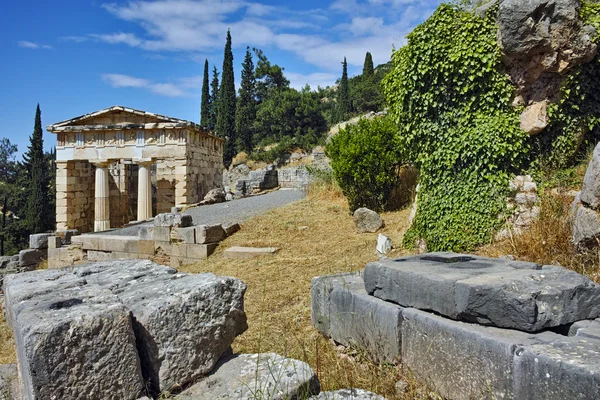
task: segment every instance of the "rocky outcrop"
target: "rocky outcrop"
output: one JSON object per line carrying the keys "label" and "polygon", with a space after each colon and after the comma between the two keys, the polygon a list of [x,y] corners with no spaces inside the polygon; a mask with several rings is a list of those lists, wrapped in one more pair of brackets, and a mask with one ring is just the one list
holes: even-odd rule
{"label": "rocky outcrop", "polygon": [[[498,13],[499,37],[504,63],[508,68],[513,81],[517,85],[522,103],[526,105],[555,99],[558,92],[562,74],[577,66],[591,61],[597,52],[597,45],[591,41],[595,34],[595,29],[590,26],[584,26],[579,14],[580,4],[578,0],[501,0]],[[541,125],[534,124],[534,130],[539,130]]]}
{"label": "rocky outcrop", "polygon": [[600,245],[600,150],[600,143],[594,150],[593,155],[585,175],[581,192],[577,195],[571,207],[572,231],[572,241],[580,250],[589,247],[596,247]]}
{"label": "rocky outcrop", "polygon": [[145,386],[151,396],[180,387],[209,373],[237,336],[247,329],[243,300],[246,285],[237,279],[209,274],[189,275],[148,261],[120,260],[83,266],[74,270],[51,270],[31,272],[7,277],[5,284],[7,319],[14,331],[25,399],[49,399],[54,397],[64,399],[113,398],[138,399]]}
{"label": "rocky outcrop", "polygon": [[227,194],[224,189],[220,188],[216,188],[209,191],[204,198],[200,203],[200,205],[207,205],[212,204],[221,203],[226,201],[226,194]]}
{"label": "rocky outcrop", "polygon": [[375,233],[384,226],[384,222],[382,218],[376,212],[366,208],[359,208],[354,212],[353,217],[354,222],[358,233],[367,233],[365,232]]}

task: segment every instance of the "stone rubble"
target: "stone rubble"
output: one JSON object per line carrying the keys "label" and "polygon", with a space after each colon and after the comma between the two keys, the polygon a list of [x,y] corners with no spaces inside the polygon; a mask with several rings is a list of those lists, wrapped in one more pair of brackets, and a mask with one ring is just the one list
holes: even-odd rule
{"label": "stone rubble", "polygon": [[354,211],[353,218],[354,222],[358,233],[375,233],[384,226],[384,222],[382,218],[376,212],[371,210],[367,208],[360,208]]}

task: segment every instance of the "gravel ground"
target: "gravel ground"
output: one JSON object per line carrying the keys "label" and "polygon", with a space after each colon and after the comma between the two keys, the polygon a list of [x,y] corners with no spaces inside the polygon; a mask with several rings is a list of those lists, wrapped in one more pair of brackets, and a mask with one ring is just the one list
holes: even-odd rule
{"label": "gravel ground", "polygon": [[[276,208],[292,203],[301,199],[305,196],[304,192],[294,189],[284,189],[262,195],[247,197],[223,203],[195,207],[187,210],[183,213],[192,215],[194,225],[211,225],[215,224],[241,222],[255,216]],[[99,232],[99,234],[106,235],[137,236],[139,230],[141,226],[145,226],[152,225],[152,221],[138,224],[105,232]]]}

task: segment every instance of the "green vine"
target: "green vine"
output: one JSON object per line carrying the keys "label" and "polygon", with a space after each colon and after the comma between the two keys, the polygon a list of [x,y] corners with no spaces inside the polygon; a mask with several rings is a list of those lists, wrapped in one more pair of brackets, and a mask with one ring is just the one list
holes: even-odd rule
{"label": "green vine", "polygon": [[496,5],[482,18],[456,6],[442,4],[430,19],[415,29],[408,37],[408,45],[396,51],[392,57],[394,68],[384,82],[384,91],[390,105],[390,111],[400,129],[400,142],[411,160],[420,170],[421,182],[417,216],[404,241],[407,246],[413,245],[418,238],[426,239],[430,250],[468,250],[479,244],[490,240],[499,223],[498,215],[506,211],[505,199],[508,194],[508,181],[511,173],[521,167],[529,149],[528,136],[519,129],[519,111],[510,105],[515,89],[505,74],[500,71],[500,50],[497,42]]}

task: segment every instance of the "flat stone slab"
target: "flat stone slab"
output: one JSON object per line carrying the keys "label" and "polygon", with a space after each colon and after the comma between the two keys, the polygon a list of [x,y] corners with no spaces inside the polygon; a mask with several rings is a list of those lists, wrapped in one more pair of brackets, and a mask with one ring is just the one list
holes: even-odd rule
{"label": "flat stone slab", "polygon": [[5,278],[5,300],[8,320],[13,329],[23,390],[23,399],[75,399],[108,398],[137,399],[141,395],[144,385],[132,323],[131,312],[108,290],[87,284],[86,280],[64,271],[51,270],[23,273]]}
{"label": "flat stone slab", "polygon": [[600,340],[600,318],[595,320],[589,320],[579,321],[573,324],[570,328],[568,332],[569,336],[574,336],[585,337]]}
{"label": "flat stone slab", "polygon": [[269,247],[264,248],[246,247],[235,246],[229,248],[224,251],[224,258],[239,258],[243,259],[259,257],[264,256],[271,256],[275,255],[279,248]]}
{"label": "flat stone slab", "polygon": [[600,286],[580,274],[557,266],[541,266],[537,264],[449,253],[433,253],[424,255],[387,260],[368,264],[364,272],[365,288],[368,293],[383,300],[394,302],[402,306],[434,311],[450,318],[484,324],[533,332],[600,316]]}
{"label": "flat stone slab", "polygon": [[244,354],[225,357],[221,359],[213,372],[174,398],[178,400],[197,400],[238,399],[242,400],[259,399],[281,400],[292,399],[303,399],[320,392],[320,385],[316,375],[310,366],[302,361],[291,359],[272,353],[262,354]]}
{"label": "flat stone slab", "polygon": [[402,307],[368,295],[364,288],[364,283],[361,273],[347,273],[313,278],[311,285],[311,316],[313,325],[322,333],[345,346],[354,346],[364,350],[376,361],[396,362],[401,354],[401,341]]}
{"label": "flat stone slab", "polygon": [[310,397],[309,400],[385,400],[385,398],[372,392],[367,391],[362,389],[342,389],[336,391],[326,392],[322,392],[318,395]]}

